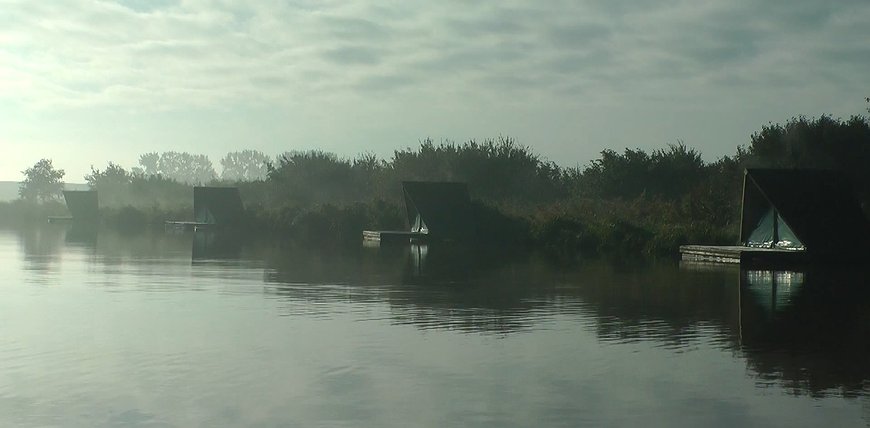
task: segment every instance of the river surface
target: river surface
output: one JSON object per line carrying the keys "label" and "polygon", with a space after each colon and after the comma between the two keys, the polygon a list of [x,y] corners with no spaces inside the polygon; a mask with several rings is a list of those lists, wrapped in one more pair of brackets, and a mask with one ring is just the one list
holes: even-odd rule
{"label": "river surface", "polygon": [[671,262],[645,263],[614,260],[557,262],[541,256],[452,247],[392,247],[333,250],[281,247],[271,243],[245,243],[214,234],[150,234],[130,236],[52,226],[25,230],[0,230],[0,426],[211,426],[389,427],[764,426],[867,426],[870,422],[870,284],[861,270],[759,271]]}

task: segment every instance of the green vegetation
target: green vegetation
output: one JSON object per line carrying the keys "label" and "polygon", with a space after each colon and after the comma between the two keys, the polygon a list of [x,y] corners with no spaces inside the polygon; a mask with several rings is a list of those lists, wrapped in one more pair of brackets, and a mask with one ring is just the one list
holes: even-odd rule
{"label": "green vegetation", "polygon": [[[606,150],[587,166],[562,167],[541,157],[509,137],[463,143],[422,141],[418,147],[396,150],[388,160],[367,153],[349,160],[324,151],[286,152],[272,161],[263,153],[247,150],[228,154],[221,162],[224,169],[219,180],[207,157],[174,152],[142,154],[139,167],[129,171],[111,162],[103,169],[93,169],[84,179],[99,192],[106,223],[126,228],[142,224],[162,227],[162,221],[192,219],[191,187],[195,183],[238,186],[246,206],[246,226],[250,231],[307,243],[359,243],[361,229],[405,229],[401,184],[402,180],[467,181],[475,206],[473,213],[479,232],[499,243],[535,247],[566,255],[624,254],[671,255],[683,243],[728,244],[736,240],[742,176],[745,167],[824,168],[842,170],[854,180],[861,201],[870,202],[870,123],[866,117],[856,116],[844,121],[826,116],[812,119],[797,117],[784,124],[767,124],[733,155],[706,163],[698,151],[681,142],[650,152],[639,149]],[[21,215],[34,219],[33,205],[44,205],[43,210],[57,210],[53,189],[14,203],[0,204],[0,219]],[[42,160],[33,169],[40,178],[49,170]]]}
{"label": "green vegetation", "polygon": [[54,168],[52,161],[48,159],[41,159],[31,167],[22,172],[26,176],[19,189],[19,197],[30,202],[41,202],[43,203],[58,199],[61,195],[64,185],[63,178],[65,174],[64,170]]}

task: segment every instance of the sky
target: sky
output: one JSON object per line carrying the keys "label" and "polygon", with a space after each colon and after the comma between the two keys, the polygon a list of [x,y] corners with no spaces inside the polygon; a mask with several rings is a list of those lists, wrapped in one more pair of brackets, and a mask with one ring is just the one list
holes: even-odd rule
{"label": "sky", "polygon": [[397,149],[417,146],[421,139],[464,141],[509,135],[549,160],[564,166],[585,165],[605,149],[641,148],[649,151],[680,141],[701,151],[707,161],[733,153],[766,123],[782,123],[795,115],[845,117],[866,113],[870,84],[870,4],[867,0],[758,0],[394,1],[362,2],[323,0],[164,0],[66,1],[0,0],[0,180],[20,180],[24,169],[45,157],[67,171],[66,182],[80,182],[92,165],[100,170],[110,161],[132,168],[143,152],[176,150],[209,155],[216,168],[226,152],[254,148],[271,155],[290,150],[322,149],[350,157],[369,152],[387,158]]}

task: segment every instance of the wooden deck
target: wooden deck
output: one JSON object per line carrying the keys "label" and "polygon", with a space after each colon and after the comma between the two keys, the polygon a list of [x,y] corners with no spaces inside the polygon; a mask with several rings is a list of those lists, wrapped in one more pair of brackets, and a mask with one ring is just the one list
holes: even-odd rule
{"label": "wooden deck", "polygon": [[72,223],[74,219],[70,216],[49,216],[48,219],[48,223],[59,223],[63,224]]}
{"label": "wooden deck", "polygon": [[420,232],[400,231],[363,231],[363,241],[367,243],[399,243],[426,242],[428,239],[428,235]]}
{"label": "wooden deck", "polygon": [[193,231],[205,229],[214,227],[216,224],[198,222],[192,221],[166,221],[164,225],[164,229],[168,231],[170,230],[179,231]]}
{"label": "wooden deck", "polygon": [[796,264],[808,262],[809,258],[806,251],[796,250],[772,249],[741,246],[716,246],[694,245],[682,245],[680,251],[682,260],[700,262],[759,265],[760,264]]}

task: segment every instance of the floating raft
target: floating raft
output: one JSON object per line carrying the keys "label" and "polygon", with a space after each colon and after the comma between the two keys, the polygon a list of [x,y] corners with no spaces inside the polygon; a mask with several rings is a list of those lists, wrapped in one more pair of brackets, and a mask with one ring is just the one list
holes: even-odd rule
{"label": "floating raft", "polygon": [[693,245],[682,245],[680,251],[682,260],[690,261],[723,263],[744,264],[786,264],[803,263],[810,260],[806,251],[798,250],[772,249],[741,246],[715,246]]}
{"label": "floating raft", "polygon": [[73,217],[69,216],[49,216],[48,219],[48,223],[58,223],[65,224],[72,223],[74,219]]}
{"label": "floating raft", "polygon": [[419,232],[403,231],[363,231],[363,241],[369,243],[399,243],[422,242],[426,242],[428,239],[428,234]]}
{"label": "floating raft", "polygon": [[214,227],[216,224],[191,221],[166,221],[164,225],[165,230],[188,231],[193,231],[205,229]]}

